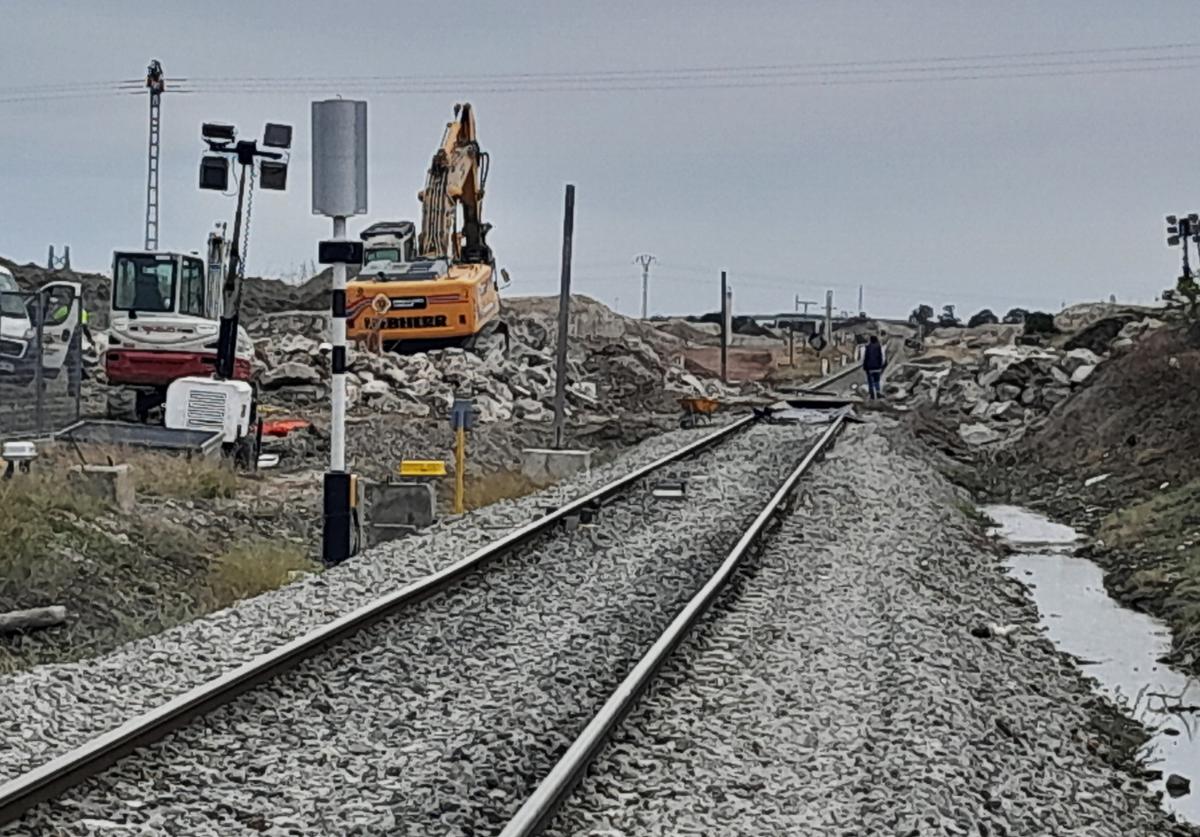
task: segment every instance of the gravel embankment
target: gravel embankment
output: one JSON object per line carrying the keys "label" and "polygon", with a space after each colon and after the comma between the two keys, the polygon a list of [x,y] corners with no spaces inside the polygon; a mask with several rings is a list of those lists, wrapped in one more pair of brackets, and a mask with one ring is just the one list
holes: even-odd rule
{"label": "gravel embankment", "polygon": [[287,642],[332,619],[446,565],[541,515],[543,506],[558,505],[663,456],[713,430],[708,428],[696,431],[672,431],[645,441],[610,464],[592,469],[591,475],[574,477],[537,494],[488,506],[459,520],[446,522],[393,546],[380,548],[343,565],[143,640],[132,642],[102,657],[76,663],[47,665],[0,679],[0,783],[10,779],[214,677]]}
{"label": "gravel embankment", "polygon": [[[997,557],[975,535],[954,494],[893,432],[868,425],[848,428],[835,450],[804,484],[804,500],[677,651],[646,699],[632,712],[549,829],[547,835],[858,835],[1150,835],[1194,833],[1168,821],[1139,780],[1105,763],[1089,690],[1078,669],[1035,633],[1036,613],[1016,583],[1005,578]],[[1010,638],[977,639],[970,628],[991,623],[1021,625]]]}
{"label": "gravel embankment", "polygon": [[641,654],[705,579],[823,428],[757,426],[711,451],[665,469],[655,479],[687,478],[687,500],[654,500],[648,483],[603,511],[596,524],[534,545],[489,566],[448,592],[429,599],[212,715],[22,821],[19,827],[41,833],[84,834],[99,820],[158,833],[491,834],[508,818]]}

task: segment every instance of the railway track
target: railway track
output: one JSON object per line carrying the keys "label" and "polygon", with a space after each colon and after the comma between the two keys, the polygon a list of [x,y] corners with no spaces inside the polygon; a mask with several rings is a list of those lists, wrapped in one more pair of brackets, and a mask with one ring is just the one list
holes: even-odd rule
{"label": "railway track", "polygon": [[465,830],[531,835],[552,815],[603,741],[788,499],[803,474],[837,436],[841,421],[821,430],[766,426],[743,419],[569,503],[416,583],[391,593],[0,786],[0,821],[16,829],[66,833],[85,820],[154,828],[171,833],[254,833],[273,828],[314,828],[324,833],[452,833]]}

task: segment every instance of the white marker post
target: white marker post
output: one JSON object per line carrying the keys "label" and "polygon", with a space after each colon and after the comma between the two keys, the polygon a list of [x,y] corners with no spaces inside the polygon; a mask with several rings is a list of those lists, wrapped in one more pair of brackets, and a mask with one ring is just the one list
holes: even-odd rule
{"label": "white marker post", "polygon": [[353,480],[346,467],[345,449],[346,295],[346,263],[362,263],[362,244],[346,240],[346,217],[367,212],[367,102],[336,99],[312,103],[312,213],[333,218],[333,239],[319,243],[319,262],[332,265],[331,336],[331,446],[330,469],[325,475],[324,498],[323,560],[326,565],[338,564],[350,557],[352,540]]}

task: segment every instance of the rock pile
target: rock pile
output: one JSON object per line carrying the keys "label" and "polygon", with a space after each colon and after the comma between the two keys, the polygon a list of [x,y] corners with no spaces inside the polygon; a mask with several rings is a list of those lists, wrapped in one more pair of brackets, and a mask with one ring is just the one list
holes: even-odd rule
{"label": "rock pile", "polygon": [[976,446],[1014,442],[1043,421],[1049,412],[1069,398],[1074,390],[1086,385],[1102,362],[1113,353],[1128,349],[1139,336],[1164,325],[1163,320],[1126,313],[1089,323],[1083,331],[1067,340],[1061,348],[1011,343],[992,346],[966,356],[918,358],[906,364],[889,377],[889,396],[912,407],[924,404],[951,409],[957,414],[959,436],[967,445]]}
{"label": "rock pile", "polygon": [[[449,348],[406,355],[351,348],[348,352],[347,401],[350,410],[388,413],[417,418],[447,414],[456,392],[473,395],[482,423],[518,419],[535,422],[549,419],[553,405],[555,333],[551,300],[518,300],[506,305],[505,320],[509,327],[509,341],[499,334],[485,337],[471,350]],[[582,412],[613,410],[645,412],[674,412],[677,398],[691,394],[729,398],[737,393],[718,382],[689,373],[673,349],[679,339],[644,323],[622,317],[593,300],[578,298],[572,301],[571,343],[568,352],[568,410]],[[321,340],[329,333],[326,313],[295,311],[259,317],[249,329],[256,342],[256,378],[267,402],[296,407],[320,404],[328,397],[329,345]]]}

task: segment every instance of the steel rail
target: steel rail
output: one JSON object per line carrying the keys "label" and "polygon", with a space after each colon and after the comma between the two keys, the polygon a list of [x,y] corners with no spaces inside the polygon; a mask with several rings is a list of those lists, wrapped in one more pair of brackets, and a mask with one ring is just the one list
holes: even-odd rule
{"label": "steel rail", "polygon": [[660,468],[712,446],[748,427],[756,418],[748,415],[578,498],[437,571],[342,616],[193,689],[93,739],[0,786],[0,827],[12,822],[35,805],[51,799],[108,768],[137,749],[154,743],[197,718],[287,671],[325,649],[390,616],[402,608],[421,601],[452,586],[469,573],[548,531],[554,524],[587,507],[592,507]]}
{"label": "steel rail", "polygon": [[750,525],[710,579],[687,603],[658,639],[643,656],[501,832],[499,837],[529,837],[540,833],[563,804],[609,736],[645,691],[661,667],[729,580],[747,552],[758,540],[814,461],[818,460],[844,426],[844,417],[839,416],[809,451]]}

